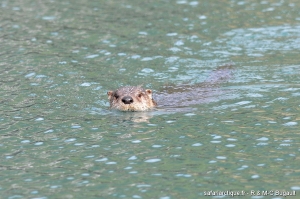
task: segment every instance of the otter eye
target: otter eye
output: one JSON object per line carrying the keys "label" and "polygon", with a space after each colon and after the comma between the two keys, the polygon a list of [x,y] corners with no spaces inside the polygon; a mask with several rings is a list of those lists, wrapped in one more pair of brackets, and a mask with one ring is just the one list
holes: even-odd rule
{"label": "otter eye", "polygon": [[114,95],[115,99],[118,99],[120,97],[118,96],[120,95],[116,94]]}
{"label": "otter eye", "polygon": [[140,94],[139,92],[138,97],[141,98],[142,96],[141,92]]}

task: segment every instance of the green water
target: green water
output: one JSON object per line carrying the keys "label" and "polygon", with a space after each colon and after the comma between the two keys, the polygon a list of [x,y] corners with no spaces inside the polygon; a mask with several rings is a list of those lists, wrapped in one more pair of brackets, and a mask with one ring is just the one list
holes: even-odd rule
{"label": "green water", "polygon": [[[53,1],[41,1],[25,0],[6,1],[0,0],[0,103],[0,149],[1,153],[0,196],[7,199],[28,198],[50,199],[59,198],[155,198],[163,199],[184,198],[233,198],[229,196],[204,196],[211,191],[238,191],[245,194],[234,198],[300,198],[300,135],[299,131],[300,61],[300,4],[297,0],[239,1],[212,1],[208,0],[194,1],[127,1]],[[179,109],[169,110],[160,109],[141,113],[126,113],[110,110],[106,93],[123,85],[140,85],[158,91],[165,84],[202,83],[217,66],[234,62],[233,77],[219,87],[226,95],[215,95],[212,101]],[[276,190],[292,193],[296,192],[296,196],[276,196]]]}

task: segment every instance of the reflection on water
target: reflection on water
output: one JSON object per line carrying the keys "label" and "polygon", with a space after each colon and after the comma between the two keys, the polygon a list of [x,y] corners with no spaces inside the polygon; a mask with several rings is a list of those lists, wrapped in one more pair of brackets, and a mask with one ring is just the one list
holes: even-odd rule
{"label": "reflection on water", "polygon": [[299,50],[300,42],[300,26],[276,26],[274,27],[257,28],[241,29],[235,29],[225,33],[220,39],[217,39],[217,42],[226,43],[226,51],[233,52],[230,54],[239,55],[246,55],[254,57],[260,57],[266,54],[275,54],[279,51],[282,53],[286,53],[290,51]]}
{"label": "reflection on water", "polygon": [[[299,176],[299,99],[300,94],[299,71],[299,4],[297,0],[285,1],[191,1],[111,1],[107,2],[75,0],[71,2],[63,1],[0,1],[0,39],[1,43],[0,82],[0,124],[1,176],[0,193],[2,198],[160,198],[196,198],[203,196],[205,191],[260,191],[265,190],[300,191]],[[197,96],[198,102],[179,107],[177,103],[146,112],[134,112],[126,113],[110,110],[106,92],[124,85],[142,85],[162,95],[164,88],[180,89],[179,85],[206,85],[211,73],[220,66],[232,62],[236,63],[231,77],[214,87],[202,87],[206,95]],[[257,196],[249,194],[247,198],[285,198],[282,196]],[[159,99],[167,105],[173,103],[172,99],[168,100]]]}

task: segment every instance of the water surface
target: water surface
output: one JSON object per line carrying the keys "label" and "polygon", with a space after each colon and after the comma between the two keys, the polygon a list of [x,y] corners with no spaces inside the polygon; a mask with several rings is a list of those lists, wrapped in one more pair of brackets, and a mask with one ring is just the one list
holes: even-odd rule
{"label": "water surface", "polygon": [[[251,195],[251,191],[264,191],[279,190],[300,193],[299,172],[299,109],[300,84],[299,73],[300,19],[299,14],[300,4],[296,1],[207,1],[106,1],[15,1],[0,1],[1,78],[0,83],[0,127],[1,131],[0,144],[1,158],[0,193],[3,198],[147,198],[221,198],[203,195],[209,191],[245,191],[243,198],[285,198],[282,196],[267,196]],[[203,102],[176,109],[159,108],[153,111],[140,113],[136,112],[125,113],[109,110],[106,92],[124,85],[140,85],[158,92],[166,85],[198,84],[207,80],[213,70],[227,63],[235,63],[232,77],[218,86],[220,92],[207,98]]]}

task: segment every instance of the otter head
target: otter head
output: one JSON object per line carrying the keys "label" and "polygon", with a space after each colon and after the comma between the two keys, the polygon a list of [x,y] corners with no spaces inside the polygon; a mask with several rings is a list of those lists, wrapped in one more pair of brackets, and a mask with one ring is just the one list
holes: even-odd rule
{"label": "otter head", "polygon": [[153,100],[152,95],[152,91],[149,89],[143,89],[142,87],[138,86],[126,86],[118,89],[114,91],[109,91],[107,92],[109,101],[110,101],[110,108],[115,109],[122,111],[143,111],[148,110],[156,106],[158,104]]}

